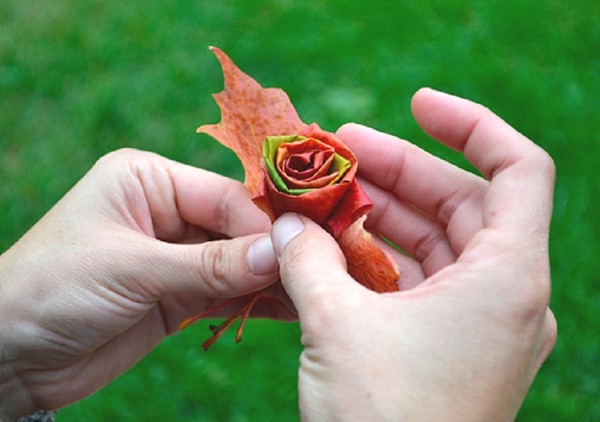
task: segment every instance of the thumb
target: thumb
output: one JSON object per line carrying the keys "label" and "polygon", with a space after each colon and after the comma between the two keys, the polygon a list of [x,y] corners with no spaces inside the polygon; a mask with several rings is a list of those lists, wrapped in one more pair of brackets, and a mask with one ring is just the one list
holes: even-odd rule
{"label": "thumb", "polygon": [[[227,240],[211,241],[196,245],[180,244],[170,244],[152,239],[151,244],[144,248],[139,248],[141,242],[136,243],[138,250],[143,249],[143,253],[134,253],[133,256],[140,260],[139,265],[127,265],[134,271],[144,271],[148,273],[145,277],[139,272],[123,279],[138,279],[138,283],[132,283],[143,290],[143,294],[150,300],[172,295],[179,295],[190,297],[203,297],[226,298],[244,295],[264,288],[278,281],[277,262],[270,236],[263,234],[256,234]],[[132,255],[128,259],[131,263]]]}
{"label": "thumb", "polygon": [[274,222],[271,234],[274,246],[279,262],[281,281],[284,287],[300,314],[312,307],[319,298],[328,297],[337,289],[346,291],[359,285],[347,274],[345,259],[335,240],[319,226],[306,217],[290,213],[286,213]]}

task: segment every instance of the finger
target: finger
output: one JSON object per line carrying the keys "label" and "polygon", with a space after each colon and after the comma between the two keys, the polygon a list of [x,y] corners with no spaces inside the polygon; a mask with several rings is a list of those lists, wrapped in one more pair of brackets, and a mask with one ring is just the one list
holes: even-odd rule
{"label": "finger", "polygon": [[349,146],[359,159],[359,175],[385,191],[391,192],[396,197],[418,208],[431,217],[447,224],[459,208],[468,209],[478,208],[468,204],[479,204],[487,184],[484,180],[428,153],[408,142],[387,134],[356,124],[348,124],[341,127],[336,134]]}
{"label": "finger", "polygon": [[281,280],[288,294],[294,303],[302,320],[302,315],[310,311],[311,307],[328,300],[335,300],[337,291],[343,291],[348,292],[362,287],[347,274],[345,258],[334,239],[315,223],[304,217],[288,213],[280,217],[273,225],[271,234],[275,250],[279,258],[279,263]]}
{"label": "finger", "polygon": [[412,107],[414,116],[423,129],[433,137],[447,145],[464,153],[466,158],[476,166],[493,183],[487,198],[486,211],[483,216],[486,226],[528,231],[540,229],[547,230],[550,221],[554,176],[554,165],[547,153],[523,136],[486,108],[470,101],[428,89],[422,89],[413,96]]}
{"label": "finger", "polygon": [[[366,226],[387,238],[396,245],[413,256],[422,265],[424,274],[429,276],[448,265],[453,264],[464,243],[462,233],[459,238],[462,244],[455,246],[459,249],[456,253],[446,232],[446,228],[438,221],[432,219],[417,209],[391,195],[387,192],[366,180],[361,180],[361,185],[375,205],[369,214]],[[472,230],[477,230],[481,226],[474,224]]]}
{"label": "finger", "polygon": [[113,241],[120,243],[118,254],[102,253],[97,255],[111,261],[109,267],[113,273],[112,279],[141,302],[153,302],[169,296],[180,296],[192,300],[202,298],[226,298],[244,295],[264,288],[278,280],[277,261],[270,237],[264,234],[240,237],[228,240],[211,241],[196,245],[181,245],[165,243],[136,233]]}
{"label": "finger", "polygon": [[426,272],[430,274],[453,260],[455,255],[460,253],[473,235],[482,227],[481,210],[487,182],[431,155],[407,142],[363,126],[351,124],[341,127],[338,133],[359,157],[359,172],[364,179],[361,184],[375,205],[367,223],[375,229],[415,256],[426,265]]}
{"label": "finger", "polygon": [[428,277],[438,270],[429,269],[430,265],[427,263],[420,262],[414,257],[404,251],[400,250],[396,247],[397,245],[392,246],[375,234],[374,238],[379,247],[386,252],[391,259],[397,263],[400,275],[399,279],[397,282],[399,290],[404,291],[409,290],[419,285]]}
{"label": "finger", "polygon": [[177,165],[171,168],[171,174],[176,192],[176,200],[182,218],[191,223],[232,237],[260,232],[267,232],[270,227],[269,217],[251,202],[251,193],[239,182],[216,174],[192,167]]}
{"label": "finger", "polygon": [[129,207],[141,215],[149,213],[152,227],[145,227],[148,223],[138,215],[133,216],[139,224],[145,225],[142,229],[145,233],[167,241],[187,242],[205,240],[208,236],[204,230],[232,237],[260,232],[268,232],[270,225],[269,218],[252,203],[250,192],[239,182],[214,173],[172,161],[152,153],[127,149],[110,154],[103,162],[120,170],[126,168],[139,183],[141,189],[129,188],[125,195],[133,202]]}

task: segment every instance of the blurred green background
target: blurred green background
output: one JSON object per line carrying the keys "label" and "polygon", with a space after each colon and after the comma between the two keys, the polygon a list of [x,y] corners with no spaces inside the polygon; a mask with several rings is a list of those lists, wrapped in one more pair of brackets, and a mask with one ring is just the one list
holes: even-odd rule
{"label": "blurred green background", "polygon": [[[458,155],[441,147],[421,132],[410,116],[409,99],[420,86],[430,86],[481,102],[549,151],[556,161],[558,174],[552,236],[553,293],[552,305],[559,322],[559,341],[529,393],[518,419],[528,421],[600,421],[600,269],[599,184],[598,180],[600,73],[600,3],[595,0],[565,0],[545,1],[512,0],[471,3],[464,1],[361,1],[224,0],[218,1],[148,0],[1,0],[0,11],[0,250],[5,250],[68,190],[103,153],[125,146],[151,150],[171,158],[241,179],[243,172],[234,155],[207,136],[194,134],[198,124],[218,122],[220,114],[210,95],[223,89],[220,67],[206,46],[219,45],[246,71],[264,85],[286,89],[304,121],[316,121],[330,131],[347,121],[357,121],[411,140],[422,147],[460,165],[466,165]],[[230,334],[205,354],[199,346],[208,333],[204,322],[166,341],[128,373],[93,396],[59,412],[58,421],[133,420],[297,421],[296,375],[299,351],[299,330],[295,324],[254,321],[248,324],[243,343],[234,345]]]}

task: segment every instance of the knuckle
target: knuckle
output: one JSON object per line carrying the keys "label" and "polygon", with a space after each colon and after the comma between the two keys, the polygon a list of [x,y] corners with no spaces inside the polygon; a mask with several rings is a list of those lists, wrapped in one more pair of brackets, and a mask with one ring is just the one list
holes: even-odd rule
{"label": "knuckle", "polygon": [[116,174],[129,173],[137,166],[148,158],[149,153],[131,148],[122,148],[110,152],[104,155],[97,160],[93,167],[93,171],[105,174]]}
{"label": "knuckle", "polygon": [[556,171],[556,166],[554,161],[550,155],[545,151],[541,149],[540,157],[539,159],[541,164],[543,167],[543,169],[548,176],[552,178],[552,181],[555,177]]}
{"label": "knuckle", "polygon": [[428,231],[416,241],[414,248],[414,254],[416,258],[420,261],[425,260],[435,249],[437,247],[445,241],[445,238],[441,231],[442,230],[431,230]]}
{"label": "knuckle", "polygon": [[545,313],[548,303],[546,296],[543,292],[533,292],[534,289],[532,285],[530,288],[525,288],[518,294],[522,297],[520,301],[521,303],[520,310],[521,308],[521,315],[526,319],[531,320],[535,320]]}
{"label": "knuckle", "polygon": [[[297,246],[292,244],[287,246],[280,259],[280,271],[283,278],[287,279],[298,275],[303,267],[302,263],[307,260],[307,253],[304,244]],[[313,243],[310,239],[307,239],[306,245]]]}
{"label": "knuckle", "polygon": [[554,180],[556,172],[556,168],[555,163],[553,159],[550,154],[538,145],[534,144],[534,149],[528,157],[527,161],[531,167],[537,171],[545,178],[549,180]]}
{"label": "knuckle", "polygon": [[139,150],[138,149],[125,147],[107,153],[101,157],[96,161],[95,166],[104,170],[108,169],[109,170],[116,168],[124,168],[128,167],[132,169],[136,169],[140,167],[148,166],[150,163],[154,162],[158,155],[151,152]]}
{"label": "knuckle", "polygon": [[100,166],[113,165],[116,163],[128,162],[136,159],[140,157],[139,156],[144,154],[143,152],[132,148],[121,148],[110,152],[104,155],[98,160],[96,164]]}
{"label": "knuckle", "polygon": [[546,314],[548,308],[550,295],[549,277],[545,275],[546,271],[542,270],[538,270],[536,274],[529,278],[523,279],[518,292],[514,299],[518,307],[521,317],[525,320],[537,320]]}
{"label": "knuckle", "polygon": [[282,272],[282,276],[293,276],[297,274],[304,274],[308,271],[312,272],[316,268],[322,268],[322,263],[329,262],[335,262],[340,259],[341,252],[339,249],[335,250],[324,247],[322,240],[319,236],[302,236],[298,239],[294,239],[286,248],[281,257],[280,266]]}
{"label": "knuckle", "polygon": [[231,191],[226,191],[220,198],[215,208],[213,216],[213,221],[216,228],[217,232],[222,233],[226,233],[230,225],[231,217],[230,197]]}
{"label": "knuckle", "polygon": [[216,295],[223,296],[231,293],[230,280],[231,264],[222,242],[213,242],[208,246],[201,249],[199,255],[199,271],[202,282]]}
{"label": "knuckle", "polygon": [[393,165],[386,166],[381,170],[384,172],[383,177],[384,182],[384,186],[391,190],[395,189],[396,187],[401,185],[402,180],[406,172],[406,165],[410,160],[412,156],[413,149],[408,147],[404,154],[399,154],[395,157],[396,159]]}
{"label": "knuckle", "polygon": [[545,335],[545,349],[544,351],[547,356],[550,353],[556,344],[558,336],[558,328],[557,321],[554,315],[550,309],[547,309],[545,321],[544,333]]}
{"label": "knuckle", "polygon": [[442,196],[434,203],[433,214],[440,221],[448,223],[457,212],[462,209],[476,208],[481,207],[484,200],[484,196],[488,186],[488,182],[477,178],[473,178],[470,183],[460,187]]}

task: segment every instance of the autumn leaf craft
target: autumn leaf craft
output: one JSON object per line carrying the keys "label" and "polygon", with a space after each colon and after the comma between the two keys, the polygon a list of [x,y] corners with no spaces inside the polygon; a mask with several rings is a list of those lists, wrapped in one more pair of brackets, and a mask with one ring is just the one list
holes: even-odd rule
{"label": "autumn leaf craft", "polygon": [[[252,201],[273,220],[286,212],[296,212],[307,216],[327,230],[337,241],[345,257],[350,275],[360,283],[377,292],[397,291],[399,275],[396,264],[377,244],[373,236],[362,227],[372,204],[355,178],[358,162],[351,150],[334,134],[323,130],[315,123],[308,125],[302,122],[285,92],[275,88],[264,88],[252,78],[240,70],[224,52],[217,48],[210,47],[223,68],[225,90],[213,96],[221,111],[221,123],[201,126],[196,131],[208,134],[236,153],[245,170],[245,186],[253,195]],[[203,345],[206,351],[237,319],[241,319],[235,341],[240,341],[245,322],[254,304],[269,293],[263,290],[244,298],[238,310],[220,325],[210,327],[213,334]],[[182,322],[182,328],[239,299],[232,299]]]}

